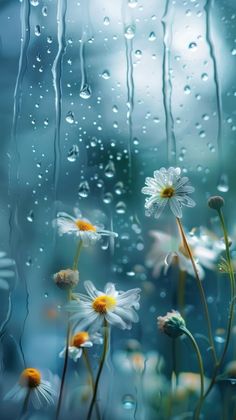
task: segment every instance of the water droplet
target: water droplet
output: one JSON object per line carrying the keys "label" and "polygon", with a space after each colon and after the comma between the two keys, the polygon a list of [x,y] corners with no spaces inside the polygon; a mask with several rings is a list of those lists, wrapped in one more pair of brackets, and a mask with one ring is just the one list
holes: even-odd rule
{"label": "water droplet", "polygon": [[136,403],[135,402],[135,398],[130,394],[126,394],[128,395],[124,395],[122,399],[122,404],[124,409],[129,410],[133,409],[134,408]]}
{"label": "water droplet", "polygon": [[39,37],[41,34],[41,29],[40,25],[36,25],[35,28],[35,32],[34,30],[35,35]]}
{"label": "water droplet", "polygon": [[44,294],[45,299],[46,298],[48,298],[48,293],[46,291]]}
{"label": "water droplet", "polygon": [[137,6],[138,2],[138,0],[128,0],[128,6],[131,8],[135,8]]}
{"label": "water droplet", "polygon": [[74,123],[74,116],[73,112],[69,111],[66,116],[66,118],[65,118],[67,123],[72,124]]}
{"label": "water droplet", "polygon": [[126,210],[126,204],[123,202],[121,201],[117,203],[115,209],[116,209],[116,213],[119,214],[125,214]]}
{"label": "water droplet", "polygon": [[134,38],[136,29],[135,25],[128,25],[125,29],[124,35],[126,39],[130,39],[129,40]]}
{"label": "water droplet", "polygon": [[221,336],[215,336],[214,338],[215,342],[217,342],[219,344],[224,344],[225,342],[225,338]]}
{"label": "water droplet", "polygon": [[190,43],[188,48],[192,50],[193,51],[197,49],[197,44],[194,42],[192,42]]}
{"label": "water droplet", "polygon": [[189,94],[191,93],[191,89],[189,85],[186,85],[184,88],[184,93],[188,95]]}
{"label": "water droplet", "polygon": [[115,114],[116,113],[118,112],[118,108],[115,104],[112,108],[112,110]]}
{"label": "water droplet", "polygon": [[108,70],[104,70],[102,74],[102,78],[106,80],[110,78],[110,74]]}
{"label": "water droplet", "polygon": [[135,52],[135,56],[139,58],[140,57],[142,56],[142,51],[140,50],[136,50]]}
{"label": "water droplet", "polygon": [[155,32],[152,32],[150,33],[148,38],[150,42],[152,42],[156,40],[156,36]]}
{"label": "water droplet", "polygon": [[234,57],[236,54],[236,49],[235,48],[231,50],[231,53]]}
{"label": "water droplet", "polygon": [[42,9],[42,15],[46,17],[48,13],[47,11],[47,7],[45,5]]}
{"label": "water droplet", "polygon": [[103,197],[103,201],[105,204],[109,204],[111,203],[113,199],[113,195],[111,193],[107,192],[108,193],[105,193]]}
{"label": "water droplet", "polygon": [[207,73],[203,73],[201,76],[201,78],[203,81],[207,81],[208,79],[208,74]]}
{"label": "water droplet", "polygon": [[90,189],[89,185],[87,181],[84,181],[80,183],[78,192],[79,196],[84,198],[88,197],[89,193],[90,193]]}
{"label": "water droplet", "polygon": [[110,178],[114,177],[115,173],[115,166],[113,162],[114,161],[109,161],[109,162],[106,166],[104,172],[105,176],[108,178]]}
{"label": "water droplet", "polygon": [[103,24],[106,26],[110,25],[110,18],[107,16],[105,16],[103,20]]}
{"label": "water droplet", "polygon": [[27,215],[27,219],[29,222],[33,222],[34,218],[34,214],[33,210],[30,210],[29,214]]}
{"label": "water droplet", "polygon": [[91,96],[92,92],[90,86],[87,84],[86,84],[81,88],[80,93],[81,94],[79,94],[82,99],[89,99]]}
{"label": "water droplet", "polygon": [[33,6],[35,6],[35,7],[39,5],[39,0],[30,0],[30,4]]}
{"label": "water droplet", "polygon": [[219,182],[217,186],[218,191],[223,192],[227,192],[229,189],[228,182],[228,178],[227,174],[222,174],[219,180]]}
{"label": "water droplet", "polygon": [[67,155],[67,160],[71,162],[75,162],[77,157],[79,154],[79,149],[78,145],[73,145],[69,151]]}

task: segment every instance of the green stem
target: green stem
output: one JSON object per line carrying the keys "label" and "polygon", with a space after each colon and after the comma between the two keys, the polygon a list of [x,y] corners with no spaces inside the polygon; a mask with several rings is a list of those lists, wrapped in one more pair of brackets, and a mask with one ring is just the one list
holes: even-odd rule
{"label": "green stem", "polygon": [[75,271],[77,270],[79,258],[81,251],[83,243],[80,239],[79,241],[76,249],[75,257],[74,258],[73,265],[72,269]]}
{"label": "green stem", "polygon": [[[91,366],[87,352],[88,351],[84,348],[82,349],[84,361],[88,372],[89,378],[89,382],[92,388],[92,389],[94,393],[95,388],[95,384],[94,381],[92,368]],[[98,405],[96,401],[95,403],[96,414],[98,419],[98,420],[102,419],[101,418]]]}
{"label": "green stem", "polygon": [[185,298],[185,290],[186,276],[186,272],[181,270],[179,272],[178,295],[177,294],[178,305],[179,311],[183,317],[184,314]]}
{"label": "green stem", "polygon": [[[58,401],[56,415],[56,420],[58,420],[60,415],[60,411],[61,407],[64,388],[65,382],[66,372],[68,364],[69,349],[70,335],[70,331],[71,329],[69,321],[68,322],[67,326],[66,343],[66,347],[64,361],[62,376],[60,388]],[[71,291],[69,288],[68,295],[68,301],[72,300],[71,299]]]}
{"label": "green stem", "polygon": [[209,340],[213,357],[214,359],[215,364],[217,364],[217,357],[214,344],[212,330],[211,325],[208,308],[203,287],[197,271],[196,265],[189,245],[185,234],[183,229],[182,224],[179,218],[176,218],[179,229],[180,231],[182,241],[183,239],[183,244],[186,250],[187,251],[192,264],[200,294],[204,310],[207,323],[207,327]]}
{"label": "green stem", "polygon": [[200,396],[199,401],[195,410],[194,415],[194,419],[197,420],[199,419],[202,405],[204,400],[204,371],[202,359],[200,351],[198,346],[193,336],[190,331],[186,328],[181,328],[181,329],[185,335],[189,338],[193,346],[196,353],[199,365],[200,373]]}
{"label": "green stem", "polygon": [[226,250],[226,257],[229,269],[230,282],[231,288],[231,299],[229,311],[229,317],[228,321],[226,338],[223,351],[219,361],[218,362],[215,367],[211,381],[205,394],[204,399],[209,394],[215,383],[217,375],[223,363],[229,345],[231,333],[233,325],[234,314],[235,298],[235,281],[233,268],[231,259],[230,254],[229,244],[227,231],[222,211],[220,209],[218,212],[223,232]]}
{"label": "green stem", "polygon": [[19,418],[21,419],[22,418],[26,415],[28,408],[29,401],[30,395],[30,388],[27,392],[26,396],[25,397],[24,402],[21,413]]}
{"label": "green stem", "polygon": [[92,400],[91,401],[87,417],[87,420],[90,420],[92,415],[93,408],[97,397],[97,394],[99,382],[104,365],[109,346],[109,333],[108,324],[105,318],[104,320],[104,337],[103,352],[101,358],[97,375],[95,382]]}

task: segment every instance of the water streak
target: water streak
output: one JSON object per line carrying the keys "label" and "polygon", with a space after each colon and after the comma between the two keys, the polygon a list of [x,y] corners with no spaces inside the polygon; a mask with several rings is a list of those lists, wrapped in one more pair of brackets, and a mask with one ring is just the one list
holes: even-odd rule
{"label": "water streak", "polygon": [[165,124],[167,143],[167,160],[169,165],[176,165],[176,141],[174,129],[174,120],[172,112],[172,87],[171,76],[170,59],[171,55],[172,33],[172,16],[173,12],[169,0],[166,0],[166,4],[163,16],[161,21],[163,29],[163,46],[164,50],[163,53],[162,76],[162,86],[163,102],[165,117]]}
{"label": "water streak", "polygon": [[[13,254],[15,254],[16,266],[18,261],[18,254],[20,238],[18,219],[18,205],[19,199],[18,192],[20,159],[17,141],[17,129],[18,121],[20,116],[22,100],[23,88],[22,89],[24,77],[27,69],[28,60],[27,57],[30,40],[30,0],[23,0],[21,4],[20,16],[21,30],[21,44],[17,75],[14,93],[13,111],[12,132],[12,148],[9,167],[9,189],[8,193],[11,200],[11,207],[9,220],[10,236],[10,244]],[[9,292],[8,303],[8,309],[6,317],[1,326],[1,330],[0,337],[2,338],[6,330],[7,325],[10,320],[12,311],[12,294],[15,288],[15,284]],[[26,280],[25,282],[25,286],[27,298],[26,299],[26,312],[24,324],[27,318],[29,313],[28,302],[28,290]],[[19,341],[19,345],[22,357],[24,361],[24,354],[21,345],[21,340],[24,330],[24,326],[23,327]],[[14,188],[14,184],[16,184],[16,188]],[[11,193],[11,187],[13,190]]]}
{"label": "water streak", "polygon": [[66,47],[66,40],[65,36],[66,30],[66,22],[65,22],[67,7],[67,0],[58,0],[57,7],[57,32],[58,50],[52,66],[53,84],[55,95],[55,111],[56,117],[55,121],[54,144],[54,180],[55,198],[57,194],[57,189],[59,177],[60,161],[60,156],[61,152],[60,147],[60,141],[61,119],[62,97],[62,89],[61,82],[63,61],[63,57],[65,53]]}
{"label": "water streak", "polygon": [[80,60],[81,76],[80,97],[83,99],[88,99],[91,97],[92,91],[91,93],[91,88],[88,82],[86,67],[86,61],[85,50],[86,44],[92,36],[91,29],[90,29],[92,25],[91,25],[89,13],[89,0],[85,0],[83,4],[83,9],[82,14],[83,18],[82,35],[80,43]]}
{"label": "water streak", "polygon": [[129,163],[129,170],[131,173],[132,167],[132,152],[133,130],[133,121],[134,99],[134,89],[133,66],[132,58],[133,48],[133,40],[131,39],[125,39],[126,57],[126,63],[127,67],[126,74],[127,96],[127,121],[129,129],[128,149]]}

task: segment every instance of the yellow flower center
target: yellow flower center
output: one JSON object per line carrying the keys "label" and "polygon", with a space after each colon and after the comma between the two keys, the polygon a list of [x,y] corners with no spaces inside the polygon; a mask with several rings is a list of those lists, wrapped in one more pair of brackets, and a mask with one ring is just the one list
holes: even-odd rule
{"label": "yellow flower center", "polygon": [[101,295],[103,296],[97,296],[99,297],[95,298],[92,304],[93,309],[97,312],[103,314],[107,312],[107,310],[113,309],[116,305],[116,300],[114,297],[105,295]]}
{"label": "yellow flower center", "polygon": [[96,230],[95,226],[88,222],[83,220],[77,219],[75,223],[79,230],[84,231],[91,231],[95,232]]}
{"label": "yellow flower center", "polygon": [[30,388],[35,388],[39,386],[41,382],[41,376],[40,372],[36,369],[32,368],[26,368],[21,374],[20,376],[19,383],[22,386]]}
{"label": "yellow flower center", "polygon": [[169,186],[164,188],[163,189],[160,194],[161,197],[164,198],[171,198],[175,193],[175,191],[173,187]]}
{"label": "yellow flower center", "polygon": [[71,345],[78,348],[87,341],[88,341],[89,337],[89,334],[85,331],[80,331],[72,337],[71,341]]}

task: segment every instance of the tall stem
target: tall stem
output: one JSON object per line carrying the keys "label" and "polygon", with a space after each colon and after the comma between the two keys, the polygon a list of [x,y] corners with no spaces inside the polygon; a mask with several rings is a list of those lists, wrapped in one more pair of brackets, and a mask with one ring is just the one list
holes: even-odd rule
{"label": "tall stem", "polygon": [[215,367],[211,381],[207,390],[204,396],[205,399],[209,394],[215,383],[217,375],[223,363],[229,345],[230,339],[233,323],[234,316],[235,296],[235,280],[233,268],[231,259],[230,254],[230,249],[227,231],[225,223],[223,214],[221,210],[219,210],[218,213],[220,219],[221,225],[223,231],[226,250],[226,257],[228,265],[231,289],[231,299],[229,311],[229,316],[228,321],[226,338],[222,354],[218,362]]}
{"label": "tall stem", "polygon": [[190,340],[193,346],[196,353],[199,365],[200,373],[200,396],[199,401],[195,410],[194,415],[194,419],[197,420],[198,420],[200,415],[201,409],[204,399],[204,371],[202,359],[200,351],[198,346],[193,336],[187,328],[181,328],[183,332]]}
{"label": "tall stem", "polygon": [[[64,362],[62,376],[60,388],[58,401],[56,415],[56,420],[58,420],[60,415],[60,411],[61,407],[64,388],[65,382],[66,372],[68,364],[69,349],[70,335],[70,331],[71,329],[70,324],[68,319],[66,338],[66,345]],[[68,293],[68,301],[72,300],[71,299],[71,290],[69,290]]]}
{"label": "tall stem", "polygon": [[73,265],[72,269],[75,271],[77,270],[79,258],[81,251],[83,243],[80,239],[79,241],[76,249],[75,257],[74,258]]}
{"label": "tall stem", "polygon": [[207,327],[209,340],[213,357],[214,359],[215,364],[217,364],[217,357],[214,344],[212,330],[211,325],[208,308],[207,304],[203,287],[200,279],[198,273],[194,259],[189,245],[185,234],[183,229],[182,224],[179,218],[176,218],[177,224],[179,228],[181,236],[182,241],[183,239],[183,244],[188,254],[191,261],[199,290],[204,310],[207,323]]}
{"label": "tall stem", "polygon": [[97,375],[95,382],[92,400],[91,401],[87,417],[87,420],[90,420],[92,415],[93,408],[97,397],[97,394],[99,382],[104,365],[106,359],[107,351],[108,353],[109,341],[109,333],[108,324],[106,320],[104,318],[104,339],[103,352],[101,358],[99,367]]}
{"label": "tall stem", "polygon": [[[84,347],[82,350],[83,352],[83,356],[84,360],[89,376],[89,383],[91,384],[92,390],[94,393],[95,387],[95,386],[93,374],[92,368],[88,357],[87,351]],[[98,420],[102,419],[101,418],[98,405],[95,401],[96,414],[98,419]]]}

